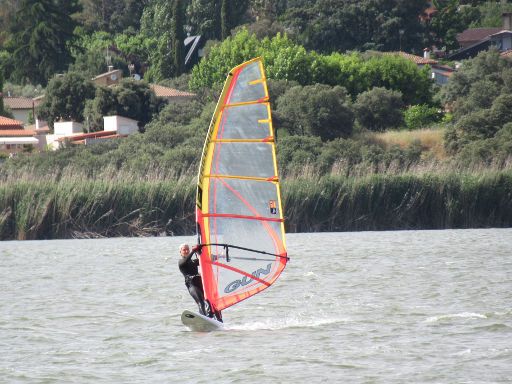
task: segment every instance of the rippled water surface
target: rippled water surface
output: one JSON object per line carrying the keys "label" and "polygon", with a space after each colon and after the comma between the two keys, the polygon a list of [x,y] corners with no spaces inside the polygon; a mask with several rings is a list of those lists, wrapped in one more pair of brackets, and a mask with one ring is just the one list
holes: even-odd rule
{"label": "rippled water surface", "polygon": [[185,241],[194,242],[193,237],[7,242],[0,243],[0,383],[283,383],[512,383],[512,230],[508,229],[467,230],[295,234],[286,236],[291,260],[277,283],[259,295],[224,311],[227,330],[213,333],[190,333],[180,322],[182,309],[196,309],[177,269],[178,245]]}

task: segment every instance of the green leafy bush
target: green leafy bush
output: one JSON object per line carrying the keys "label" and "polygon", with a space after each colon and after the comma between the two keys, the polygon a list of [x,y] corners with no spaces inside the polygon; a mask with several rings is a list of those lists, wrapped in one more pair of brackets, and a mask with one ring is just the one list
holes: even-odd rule
{"label": "green leafy bush", "polygon": [[422,103],[421,105],[415,105],[411,106],[405,110],[404,115],[404,120],[407,127],[412,130],[417,129],[423,128],[431,125],[440,121],[442,117],[442,113],[440,113],[436,107],[431,107]]}

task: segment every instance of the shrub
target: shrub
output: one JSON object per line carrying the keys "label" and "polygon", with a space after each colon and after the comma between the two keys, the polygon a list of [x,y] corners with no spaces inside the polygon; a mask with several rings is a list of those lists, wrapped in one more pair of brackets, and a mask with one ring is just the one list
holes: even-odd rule
{"label": "shrub", "polygon": [[404,113],[404,120],[407,127],[412,130],[422,128],[430,125],[440,121],[443,115],[438,111],[436,107],[430,107],[424,104],[419,105],[414,105],[409,107]]}
{"label": "shrub", "polygon": [[403,123],[403,115],[401,109],[403,105],[402,100],[402,94],[398,91],[393,91],[383,88],[375,87],[369,91],[359,94],[354,105],[357,120],[362,127],[372,131],[382,131],[391,128],[395,128],[399,126]]}

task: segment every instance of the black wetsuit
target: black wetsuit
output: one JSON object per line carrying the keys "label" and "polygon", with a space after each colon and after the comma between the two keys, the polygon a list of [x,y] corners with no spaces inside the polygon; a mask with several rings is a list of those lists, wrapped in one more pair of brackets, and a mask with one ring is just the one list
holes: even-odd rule
{"label": "black wetsuit", "polygon": [[192,251],[188,256],[180,258],[178,264],[180,270],[185,278],[185,284],[189,292],[197,304],[199,308],[199,312],[204,315],[208,317],[208,312],[206,308],[204,297],[204,292],[201,277],[198,269],[199,265],[199,261],[197,258],[192,261],[192,256],[196,254],[196,251]]}
{"label": "black wetsuit", "polygon": [[192,261],[192,256],[196,254],[197,251],[192,251],[187,257],[181,257],[178,263],[179,268],[185,278],[185,284],[189,292],[198,305],[199,311],[202,314],[209,317],[215,317],[218,321],[222,322],[222,316],[221,311],[213,311],[208,302],[204,298],[204,291],[201,277],[199,273],[199,261],[197,258]]}

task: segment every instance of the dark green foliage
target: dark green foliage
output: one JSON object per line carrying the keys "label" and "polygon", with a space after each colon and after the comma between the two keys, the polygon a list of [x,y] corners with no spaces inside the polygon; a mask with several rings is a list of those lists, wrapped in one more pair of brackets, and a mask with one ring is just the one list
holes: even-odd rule
{"label": "dark green foliage", "polygon": [[374,88],[357,96],[357,100],[354,104],[354,109],[356,113],[356,118],[360,125],[365,128],[372,131],[382,131],[391,128],[399,127],[403,122],[403,116],[401,110],[403,106],[402,97],[401,93],[397,91],[391,91],[384,88]]}
{"label": "dark green foliage", "polygon": [[174,0],[172,20],[171,40],[173,52],[174,72],[173,77],[177,77],[183,73],[184,63],[184,49],[183,45],[184,41],[184,27],[183,23],[185,18],[184,13],[184,5],[182,0]]}
{"label": "dark green foliage", "polygon": [[73,72],[69,72],[64,75],[51,80],[48,85],[43,103],[38,110],[38,114],[42,119],[46,120],[51,127],[53,127],[53,123],[61,119],[82,122],[84,118],[83,113],[85,107],[86,101],[94,98],[95,90],[94,84],[79,73]]}
{"label": "dark green foliage", "polygon": [[350,135],[352,131],[354,117],[352,112],[350,100],[345,89],[338,86],[334,87],[318,84],[316,85],[302,87],[298,86],[291,88],[278,98],[276,111],[279,115],[284,128],[291,134],[300,135],[309,135],[318,136],[324,140],[328,140],[338,137],[346,137]]}
{"label": "dark green foliage", "polygon": [[221,0],[190,0],[187,10],[187,19],[190,26],[192,35],[202,35],[207,40],[221,39]]}
{"label": "dark green foliage", "polygon": [[278,144],[278,151],[277,155],[278,159],[278,164],[281,169],[281,174],[285,175],[288,173],[300,173],[304,166],[316,163],[317,157],[321,153],[322,143],[319,137],[305,136],[286,136],[279,139]]}
{"label": "dark green foliage", "polygon": [[77,0],[23,0],[10,28],[11,38],[7,44],[7,50],[11,53],[12,69],[10,77],[20,83],[45,84],[54,74],[66,70],[72,58],[69,49],[69,45],[73,38],[73,30],[77,24],[70,16],[78,10]]}
{"label": "dark green foliage", "polygon": [[87,30],[92,31],[101,30],[116,33],[121,33],[128,29],[138,30],[140,27],[140,19],[145,5],[144,2],[137,0],[81,0],[82,10],[78,16]]}
{"label": "dark green foliage", "polygon": [[433,16],[431,22],[427,27],[430,36],[432,36],[431,43],[441,47],[445,47],[450,50],[459,48],[456,38],[457,34],[468,28],[469,24],[476,22],[480,17],[480,12],[478,8],[472,7],[460,7],[460,0],[434,0],[432,4],[436,7],[437,11]]}
{"label": "dark green foliage", "polygon": [[421,40],[423,28],[418,17],[427,6],[424,0],[402,1],[398,0],[366,0],[362,1],[342,0],[321,0],[317,1],[305,1],[295,6],[289,5],[287,11],[282,17],[286,26],[296,35],[298,40],[307,48],[327,53],[336,51],[343,52],[350,50],[358,50],[362,51],[370,49],[389,51],[398,51],[400,47],[400,29],[405,30],[402,39],[402,49],[407,51],[414,50],[419,51],[423,48]]}
{"label": "dark green foliage", "polygon": [[0,116],[5,116],[5,112],[3,98],[3,94],[4,80],[2,74],[0,70],[0,94],[2,94],[2,97],[0,97]]}
{"label": "dark green foliage", "polygon": [[512,78],[512,63],[500,57],[496,50],[492,50],[479,54],[475,59],[465,61],[463,67],[453,77],[441,93],[443,100],[452,106],[455,119],[455,126],[447,131],[445,139],[446,146],[452,155],[460,152],[460,161],[467,163],[482,161],[489,163],[493,162],[495,157],[500,158],[504,155],[502,149],[499,149],[497,135],[507,124],[512,122],[512,96],[511,92]]}

